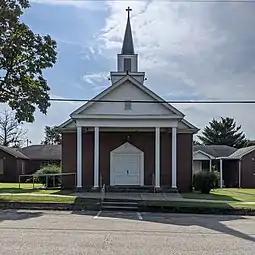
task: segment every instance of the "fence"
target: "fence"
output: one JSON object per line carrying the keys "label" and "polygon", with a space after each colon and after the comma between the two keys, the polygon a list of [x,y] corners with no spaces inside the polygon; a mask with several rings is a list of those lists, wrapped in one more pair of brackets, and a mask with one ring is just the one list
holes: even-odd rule
{"label": "fence", "polygon": [[70,176],[74,175],[75,182],[74,184],[76,188],[76,173],[60,173],[58,174],[32,174],[28,175],[28,174],[23,175],[19,175],[19,188],[21,188],[21,180],[23,177],[32,178],[32,181],[33,189],[35,189],[35,180],[39,178],[40,177],[45,177],[46,179],[45,187],[47,188],[49,183],[49,177],[52,177],[52,187],[57,187],[56,184],[56,177],[60,176],[60,181],[57,181],[58,184],[59,182],[62,187],[63,180],[63,176]]}

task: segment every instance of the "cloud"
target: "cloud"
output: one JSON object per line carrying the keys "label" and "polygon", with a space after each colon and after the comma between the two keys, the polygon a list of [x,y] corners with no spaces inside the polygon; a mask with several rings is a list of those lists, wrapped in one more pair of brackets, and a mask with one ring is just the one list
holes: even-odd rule
{"label": "cloud", "polygon": [[[110,14],[98,40],[98,46],[105,57],[115,61],[116,53],[120,51],[126,20],[125,9],[129,4],[133,10],[131,18],[135,49],[139,56],[140,71],[145,71],[148,78],[146,85],[160,95],[166,95],[165,99],[175,98],[196,99],[243,100],[248,99],[255,100],[254,86],[255,76],[255,36],[253,29],[255,22],[254,9],[255,5],[251,3],[194,3],[174,3],[170,1],[140,1],[134,2],[130,1],[114,2],[109,2]],[[255,124],[252,120],[254,105],[245,105],[185,104],[176,106],[186,114],[188,120],[202,129],[211,119],[228,116],[236,118],[237,123],[242,125],[249,138],[254,138]]]}
{"label": "cloud", "polygon": [[32,3],[44,4],[53,5],[66,5],[73,6],[79,8],[85,8],[91,10],[100,10],[104,8],[103,3],[105,1],[98,1],[80,0],[31,0]]}
{"label": "cloud", "polygon": [[110,82],[108,82],[109,72],[100,72],[98,73],[92,73],[83,75],[82,80],[86,83],[91,85],[92,86],[95,93],[98,93],[104,89],[108,86],[109,86]]}

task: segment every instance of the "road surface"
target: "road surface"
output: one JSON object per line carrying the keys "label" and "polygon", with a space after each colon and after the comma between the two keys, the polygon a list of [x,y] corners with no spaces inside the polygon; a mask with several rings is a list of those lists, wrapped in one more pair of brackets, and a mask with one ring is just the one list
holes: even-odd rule
{"label": "road surface", "polygon": [[15,255],[64,254],[62,255],[81,254],[119,255],[126,254],[161,255],[180,254],[190,255],[211,254],[215,255],[222,254],[233,255],[250,254],[254,254],[255,248],[255,217],[233,216],[222,216],[170,214],[128,212],[130,213],[110,212],[79,212],[31,211],[23,211],[8,210],[4,211],[0,211],[0,254],[7,255]]}

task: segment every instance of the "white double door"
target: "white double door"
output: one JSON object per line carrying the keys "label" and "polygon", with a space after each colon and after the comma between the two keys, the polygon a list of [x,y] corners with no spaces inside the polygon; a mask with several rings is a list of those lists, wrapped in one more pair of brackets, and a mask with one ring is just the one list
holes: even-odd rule
{"label": "white double door", "polygon": [[141,158],[139,154],[115,154],[113,158],[113,169],[112,173],[113,175],[112,181],[112,185],[128,185],[126,186],[132,185],[140,185],[140,182]]}

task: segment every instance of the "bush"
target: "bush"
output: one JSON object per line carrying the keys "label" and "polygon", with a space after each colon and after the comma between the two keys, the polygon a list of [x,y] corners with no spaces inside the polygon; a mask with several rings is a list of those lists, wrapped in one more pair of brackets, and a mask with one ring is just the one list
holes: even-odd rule
{"label": "bush", "polygon": [[218,179],[218,174],[214,172],[205,171],[201,171],[193,176],[193,186],[195,190],[199,191],[204,194],[209,194],[211,190],[217,187],[218,187],[218,183],[219,177]]}
{"label": "bush", "polygon": [[[54,187],[54,183],[56,187],[60,185],[60,176],[39,176],[35,178],[35,181],[44,184],[47,188],[50,187]],[[47,165],[49,166],[45,166],[37,171],[36,171],[35,175],[38,174],[38,175],[43,174],[59,174],[61,173],[61,169],[59,166],[55,165]]]}

